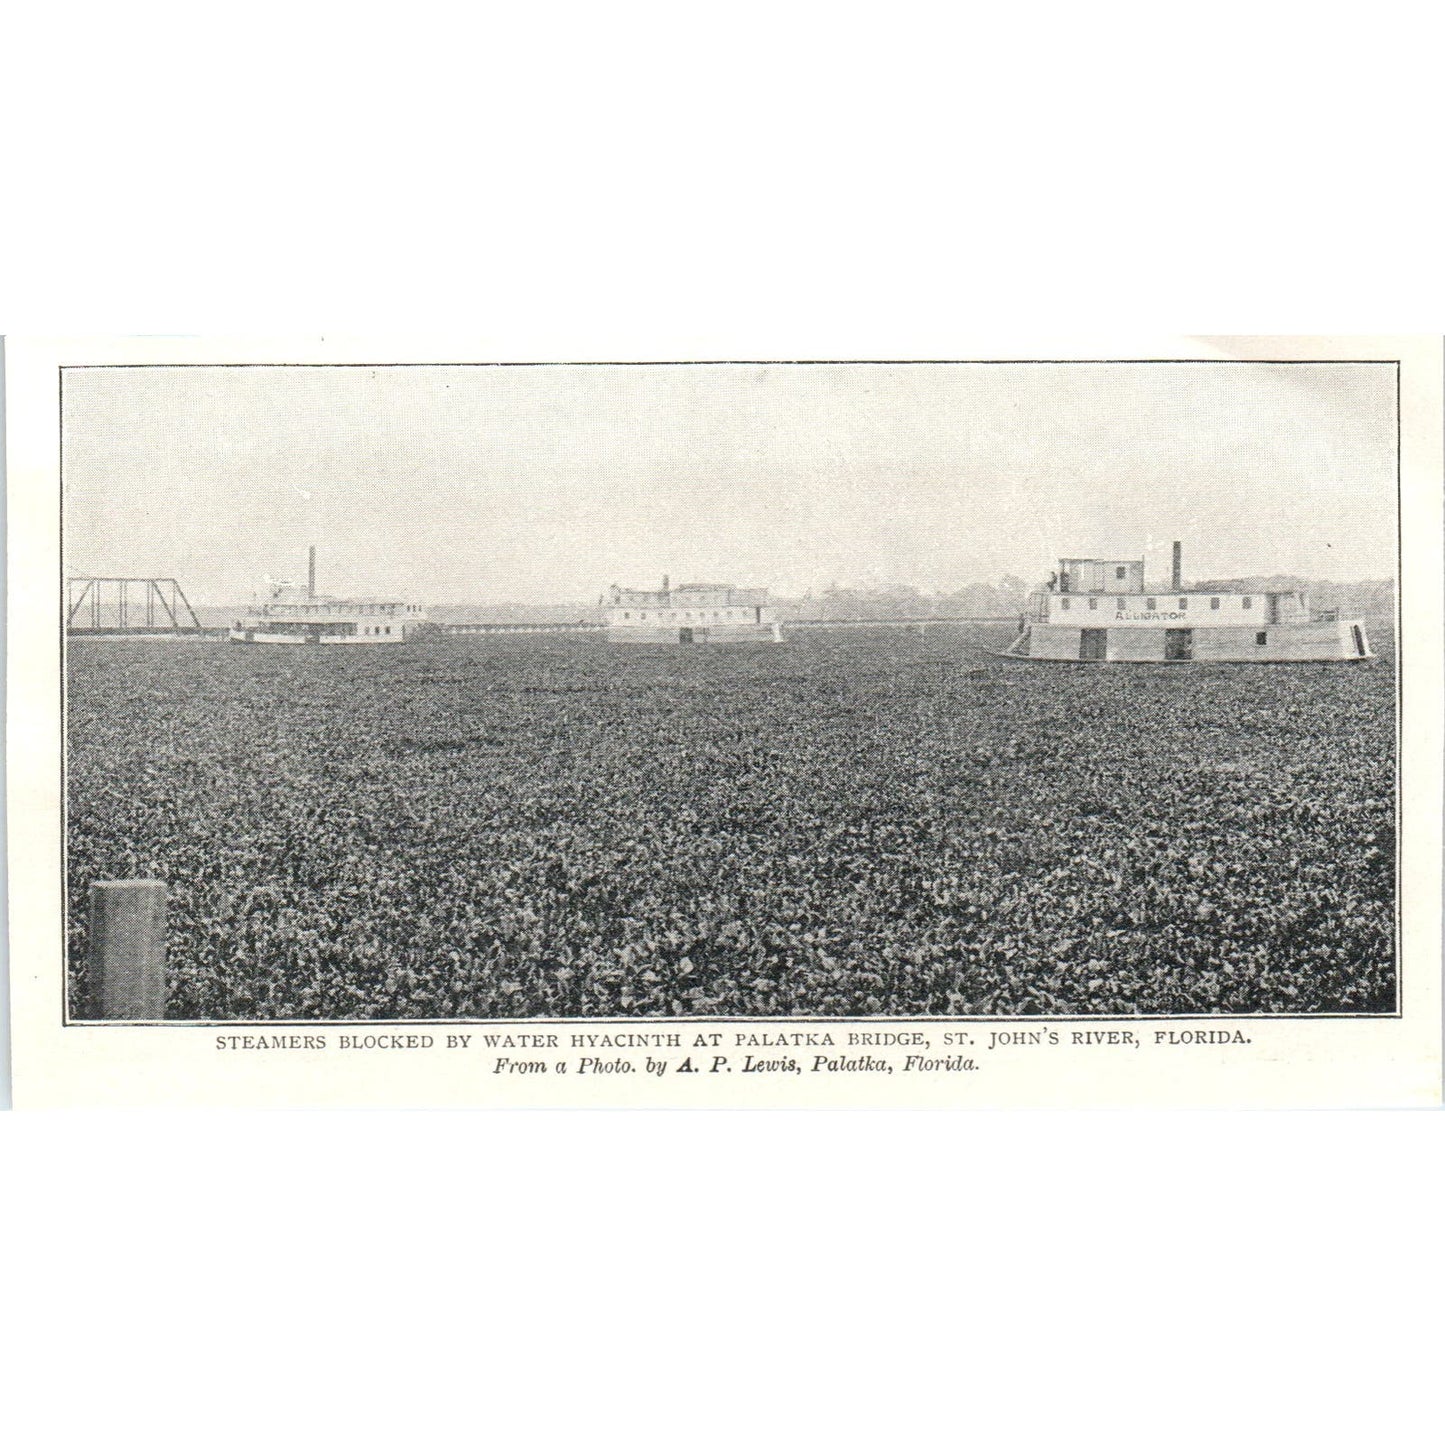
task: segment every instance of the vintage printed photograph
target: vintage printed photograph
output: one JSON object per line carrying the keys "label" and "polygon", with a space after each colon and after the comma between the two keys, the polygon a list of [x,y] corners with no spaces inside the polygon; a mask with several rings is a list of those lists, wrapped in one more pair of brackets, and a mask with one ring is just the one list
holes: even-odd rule
{"label": "vintage printed photograph", "polygon": [[1095,1018],[1397,1014],[1399,368],[1389,360],[1151,361],[66,366],[60,379],[66,1022]]}

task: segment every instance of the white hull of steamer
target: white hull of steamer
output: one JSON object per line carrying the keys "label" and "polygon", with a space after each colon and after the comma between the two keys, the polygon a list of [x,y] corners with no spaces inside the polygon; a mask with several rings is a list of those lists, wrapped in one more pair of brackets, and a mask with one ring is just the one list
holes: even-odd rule
{"label": "white hull of steamer", "polygon": [[[1150,632],[1110,628],[1090,629],[1033,624],[1025,629],[1008,648],[995,655],[1023,662],[1098,663],[1129,663],[1147,665],[1222,663],[1242,664],[1357,663],[1375,660],[1363,621],[1349,620],[1255,629],[1162,629]],[[1193,636],[1170,638],[1169,632],[1190,632]],[[1104,633],[1102,640],[1085,636],[1087,632]]]}
{"label": "white hull of steamer", "polygon": [[405,635],[393,636],[304,634],[268,631],[263,628],[243,628],[231,628],[228,633],[229,641],[243,644],[304,645],[376,645],[405,642]]}
{"label": "white hull of steamer", "polygon": [[607,635],[611,642],[627,645],[659,644],[664,645],[713,645],[731,643],[782,642],[782,631],[778,623],[760,625],[673,627],[656,628],[640,627],[609,627]]}

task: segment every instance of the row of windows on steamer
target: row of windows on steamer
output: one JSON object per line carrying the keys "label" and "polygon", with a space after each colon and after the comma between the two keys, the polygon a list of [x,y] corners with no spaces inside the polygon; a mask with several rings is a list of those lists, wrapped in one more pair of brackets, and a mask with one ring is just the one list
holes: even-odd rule
{"label": "row of windows on steamer", "polygon": [[[724,620],[722,612],[715,610],[709,614],[706,610],[692,611],[681,611],[675,609],[665,612],[659,611],[653,620],[661,621],[688,620]],[[742,608],[728,610],[727,618],[733,620],[745,620],[754,609]],[[639,620],[648,621],[652,615],[646,611],[642,611],[637,614]],[[632,612],[625,611],[621,614],[624,620],[632,620]]]}
{"label": "row of windows on steamer", "polygon": [[[1062,610],[1070,610],[1073,599],[1070,595],[1061,595],[1059,601]],[[1123,612],[1129,599],[1123,595],[1115,597],[1116,609]],[[1244,610],[1252,610],[1253,600],[1252,596],[1242,595],[1241,604]],[[1144,598],[1146,610],[1157,610],[1157,597]],[[1085,599],[1089,610],[1097,610],[1099,599],[1095,596],[1090,596]],[[1210,596],[1209,601],[1211,610],[1220,610],[1221,601],[1219,596]],[[1177,610],[1184,611],[1188,609],[1188,597],[1181,596],[1177,600]]]}
{"label": "row of windows on steamer", "polygon": [[420,605],[393,603],[358,603],[334,602],[305,603],[272,602],[269,610],[275,615],[304,615],[329,614],[339,611],[368,615],[394,615],[399,611],[414,613],[421,611]]}
{"label": "row of windows on steamer", "polygon": [[[294,624],[282,619],[263,620],[258,623],[254,621],[249,622],[245,619],[236,619],[234,624],[235,630],[264,630],[268,627],[285,631],[302,632],[309,626],[317,626],[344,627],[357,625],[341,622],[314,624]],[[352,635],[391,635],[392,630],[389,625],[360,626]]]}

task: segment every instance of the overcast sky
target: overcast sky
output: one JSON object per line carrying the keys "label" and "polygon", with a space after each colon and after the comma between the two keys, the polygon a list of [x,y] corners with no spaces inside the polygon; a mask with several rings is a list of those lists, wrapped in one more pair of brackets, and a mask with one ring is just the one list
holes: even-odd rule
{"label": "overcast sky", "polygon": [[591,602],[607,585],[654,586],[662,577],[769,586],[786,595],[829,585],[911,584],[932,592],[1012,574],[1037,582],[1060,555],[1147,556],[1151,579],[1167,575],[1169,541],[1183,540],[1186,578],[1282,572],[1341,581],[1393,576],[1395,548],[1395,371],[1385,364],[768,365],[106,368],[66,372],[62,418],[68,573],[177,577],[197,605],[246,601],[270,579],[304,579],[307,544],[318,545],[320,590],[437,602]]}

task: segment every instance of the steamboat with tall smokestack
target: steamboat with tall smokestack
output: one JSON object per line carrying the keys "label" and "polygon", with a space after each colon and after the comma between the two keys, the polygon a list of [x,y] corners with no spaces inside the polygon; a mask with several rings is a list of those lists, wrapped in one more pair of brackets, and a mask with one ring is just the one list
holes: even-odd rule
{"label": "steamboat with tall smokestack", "polygon": [[1168,586],[1147,587],[1144,559],[1062,558],[1045,586],[1031,594],[1015,640],[1001,655],[1024,660],[1081,662],[1187,663],[1194,662],[1359,662],[1373,658],[1363,621],[1340,618],[1335,611],[1312,611],[1308,594],[1301,590],[1231,590],[1226,587],[1191,588],[1184,583],[1181,542],[1174,541]]}
{"label": "steamboat with tall smokestack", "polygon": [[312,545],[309,550],[306,584],[283,582],[271,585],[268,599],[234,622],[227,635],[232,642],[266,644],[382,644],[403,642],[427,625],[427,615],[420,605],[385,598],[339,598],[318,593],[316,585],[316,547]]}

